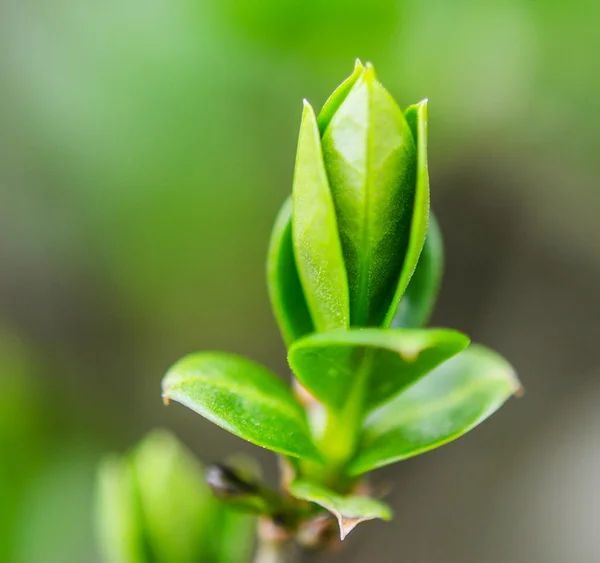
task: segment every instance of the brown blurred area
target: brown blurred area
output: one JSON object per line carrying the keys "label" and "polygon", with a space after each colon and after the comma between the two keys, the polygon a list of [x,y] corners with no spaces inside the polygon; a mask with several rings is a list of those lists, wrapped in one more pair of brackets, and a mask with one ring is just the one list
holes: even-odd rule
{"label": "brown blurred area", "polygon": [[94,465],[106,451],[123,451],[156,426],[171,428],[206,463],[240,451],[257,456],[272,479],[274,459],[180,407],[163,408],[158,387],[166,368],[183,354],[200,349],[226,350],[247,355],[288,376],[285,354],[267,299],[263,266],[269,234],[277,209],[289,192],[303,96],[317,106],[351,70],[355,56],[373,62],[382,81],[403,107],[429,97],[430,167],[433,203],[446,239],[446,274],[433,325],[455,327],[506,355],[515,366],[527,391],[471,434],[439,450],[376,472],[374,479],[393,484],[390,500],[397,516],[390,524],[369,523],[356,530],[336,560],[415,563],[595,563],[599,561],[600,363],[597,350],[600,333],[600,158],[600,34],[600,4],[590,0],[498,3],[395,0],[191,1],[4,0],[0,5],[0,561],[10,563],[97,563],[90,515]]}

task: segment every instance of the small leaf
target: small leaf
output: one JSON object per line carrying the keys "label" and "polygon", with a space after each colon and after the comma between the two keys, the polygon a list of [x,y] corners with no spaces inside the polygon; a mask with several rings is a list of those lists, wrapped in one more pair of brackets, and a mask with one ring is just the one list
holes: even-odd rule
{"label": "small leaf", "polygon": [[[174,563],[195,563],[201,554],[209,552],[209,547],[214,541],[211,528],[215,513],[220,507],[204,483],[202,470],[195,460],[181,445],[178,440],[165,431],[155,431],[145,438],[131,454],[132,469],[136,478],[140,508],[143,517],[146,540],[156,560]],[[217,552],[220,546],[212,546]]]}
{"label": "small leaf", "polygon": [[[363,405],[366,410],[372,409],[389,399],[425,375],[434,368],[465,348],[470,343],[466,336],[456,331],[441,329],[384,329],[369,328],[365,329],[336,330],[326,333],[312,334],[295,342],[290,349],[288,359],[291,367],[298,379],[315,397],[338,411],[344,407],[351,387],[359,376],[367,377]],[[369,373],[363,374],[366,365]]]}
{"label": "small leaf", "polygon": [[322,153],[320,137],[315,114],[311,106],[305,100],[300,131],[294,176],[293,191],[292,235],[295,258],[301,282],[312,319],[317,330],[324,331],[349,326],[349,308],[348,285],[335,212]]}
{"label": "small leaf", "polygon": [[408,246],[415,187],[416,154],[413,136],[403,114],[391,96],[377,80],[372,65],[367,65],[333,116],[322,137],[323,153],[337,215],[340,235],[347,271],[350,297],[350,321],[353,326],[377,326],[381,324],[392,301]]}
{"label": "small leaf", "polygon": [[171,368],[163,380],[163,395],[166,401],[173,400],[184,405],[230,432],[257,445],[286,455],[319,461],[320,457],[311,439],[304,412],[292,395],[288,387],[278,378],[265,368],[249,360],[233,355],[214,352],[200,352],[184,357]]}
{"label": "small leaf", "polygon": [[425,242],[428,225],[430,198],[427,155],[427,99],[408,108],[404,114],[416,146],[416,175],[414,197],[410,222],[410,233],[406,235],[409,242],[400,247],[399,252],[404,256],[404,260],[395,292],[383,324],[385,326],[389,326],[396,312],[399,302],[407,287],[416,267]]}
{"label": "small leaf", "polygon": [[461,436],[476,426],[496,411],[509,397],[520,389],[520,385],[511,366],[498,354],[480,345],[472,345],[463,352],[445,363],[394,399],[371,414],[366,421],[358,455],[350,465],[350,473],[355,476],[392,463],[412,457],[443,445]]}
{"label": "small leaf", "polygon": [[441,232],[435,216],[431,213],[426,240],[414,273],[406,290],[400,301],[397,311],[392,323],[392,327],[418,328],[427,324],[433,311],[441,283],[443,268],[443,244]]}
{"label": "small leaf", "polygon": [[142,523],[137,498],[136,484],[129,464],[116,457],[110,457],[103,461],[99,468],[96,489],[96,529],[103,560],[107,563],[146,563],[146,558],[144,554],[144,547]]}
{"label": "small leaf", "polygon": [[345,80],[330,96],[325,103],[318,116],[318,122],[320,134],[323,135],[333,116],[341,104],[346,98],[353,86],[364,71],[364,67],[358,58],[355,63],[355,67],[352,75]]}
{"label": "small leaf", "polygon": [[340,534],[342,540],[361,522],[377,518],[384,520],[390,520],[393,514],[389,506],[382,502],[369,497],[356,495],[341,495],[315,483],[304,480],[298,480],[291,483],[290,492],[294,497],[318,504],[333,514],[339,522]]}
{"label": "small leaf", "polygon": [[267,278],[269,294],[272,307],[286,346],[290,345],[295,340],[314,331],[313,325],[300,280],[293,252],[291,214],[292,216],[292,201],[290,196],[283,205],[276,219],[270,242],[267,260]]}

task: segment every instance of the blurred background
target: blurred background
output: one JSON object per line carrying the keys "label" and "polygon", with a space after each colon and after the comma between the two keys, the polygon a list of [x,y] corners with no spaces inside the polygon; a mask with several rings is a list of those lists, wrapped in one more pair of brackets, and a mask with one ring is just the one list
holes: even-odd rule
{"label": "blurred background", "polygon": [[355,531],[338,561],[429,563],[597,563],[600,559],[600,438],[600,296],[600,157],[600,4],[595,0],[506,0],[499,2],[424,0],[0,0],[0,563],[99,563],[90,520],[95,464],[107,451],[123,452],[157,425],[172,429],[206,463],[240,451],[256,455],[273,477],[274,459],[180,407],[163,408],[158,387],[165,370],[183,354],[200,349],[222,349],[247,355],[288,376],[284,349],[269,307],[263,266],[271,227],[278,208],[289,193],[303,96],[318,107],[352,69],[356,56],[374,63],[380,78],[403,107],[427,97],[430,103],[430,165],[433,203],[445,234],[448,268],[434,324],[458,328],[511,358],[528,392],[523,400],[514,400],[480,428],[452,445],[376,473],[376,478],[394,483],[391,501],[397,516],[391,524],[369,523]]}

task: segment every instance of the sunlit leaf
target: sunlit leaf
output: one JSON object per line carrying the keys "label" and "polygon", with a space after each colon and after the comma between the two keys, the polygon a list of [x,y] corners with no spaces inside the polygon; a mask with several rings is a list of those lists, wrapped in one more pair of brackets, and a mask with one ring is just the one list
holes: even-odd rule
{"label": "sunlit leaf", "polygon": [[385,317],[393,297],[406,252],[409,246],[415,185],[416,153],[413,136],[404,116],[394,100],[377,80],[372,66],[367,65],[333,116],[323,135],[322,146],[333,199],[335,204],[348,278],[350,298],[350,319],[353,326],[379,326]]}
{"label": "sunlit leaf", "polygon": [[521,388],[511,365],[496,353],[480,345],[472,345],[463,352],[445,363],[394,399],[372,413],[366,422],[359,452],[350,466],[350,472],[355,476],[388,464],[403,460],[440,446],[461,436],[491,415],[513,394]]}
{"label": "sunlit leaf", "polygon": [[291,483],[290,492],[294,497],[318,504],[333,514],[339,522],[340,534],[342,541],[359,523],[373,519],[391,520],[393,514],[389,506],[382,502],[366,496],[352,495],[341,495],[318,484],[305,480],[298,480]]}
{"label": "sunlit leaf", "polygon": [[349,323],[349,309],[348,284],[338,229],[336,215],[322,153],[320,136],[315,114],[311,106],[305,100],[300,131],[294,176],[293,189],[292,238],[297,267],[304,293],[315,328],[320,331],[346,327]]}
{"label": "sunlit leaf", "polygon": [[468,338],[459,332],[443,329],[383,329],[369,328],[331,331],[327,333],[313,334],[296,341],[289,351],[289,363],[299,381],[316,397],[331,407],[338,410],[344,407],[351,387],[358,384],[364,387],[363,405],[366,410],[372,409],[395,395],[425,375],[434,368],[465,348],[469,342]]}
{"label": "sunlit leaf", "polygon": [[200,352],[184,357],[171,368],[163,380],[163,395],[166,401],[173,400],[179,402],[232,433],[255,444],[279,453],[319,461],[319,455],[311,439],[304,412],[293,396],[288,386],[264,367],[251,361],[234,355],[214,352]]}

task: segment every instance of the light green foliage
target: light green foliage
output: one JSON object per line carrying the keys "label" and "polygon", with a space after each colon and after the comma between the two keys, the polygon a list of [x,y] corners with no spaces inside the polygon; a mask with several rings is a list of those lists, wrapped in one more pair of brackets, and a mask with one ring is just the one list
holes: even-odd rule
{"label": "light green foliage", "polygon": [[[113,563],[240,563],[246,560],[252,545],[252,520],[248,517],[232,511],[213,498],[204,482],[201,468],[173,437],[159,430],[150,435],[126,457],[108,457],[99,468],[96,495],[96,527],[104,563]],[[230,541],[236,542],[236,550],[230,550]]]}
{"label": "light green foliage", "polygon": [[163,380],[163,397],[167,400],[174,400],[190,408],[228,431],[257,445],[291,456],[315,460],[319,460],[319,455],[311,440],[305,414],[287,386],[276,376],[263,367],[246,359],[229,354],[201,352],[187,356],[173,366]]}
{"label": "light green foliage", "polygon": [[293,188],[293,203],[292,232],[294,251],[299,272],[315,328],[320,331],[348,327],[349,321],[348,285],[337,225],[337,221],[322,153],[317,119],[311,106],[305,101],[299,137]]}
{"label": "light green foliage", "polygon": [[424,328],[433,310],[440,285],[443,266],[442,237],[435,219],[429,222],[430,204],[427,152],[427,101],[414,104],[403,113],[376,77],[372,66],[357,62],[352,75],[333,92],[318,117],[305,101],[300,130],[291,199],[286,201],[276,221],[267,258],[267,279],[272,306],[288,351],[289,364],[300,385],[296,386],[298,401],[286,385],[265,368],[239,357],[220,353],[195,353],[177,362],[163,380],[163,397],[179,402],[240,437],[285,456],[284,490],[282,498],[260,486],[252,488],[252,504],[302,542],[302,523],[321,516],[323,507],[338,519],[342,538],[359,522],[374,518],[391,519],[391,510],[378,500],[354,494],[365,472],[428,451],[464,434],[498,409],[519,387],[512,368],[502,357],[478,345],[469,346],[468,336],[452,330]]}
{"label": "light green foliage", "polygon": [[429,451],[463,435],[495,412],[509,397],[521,388],[511,365],[496,353],[480,345],[474,344],[454,358],[443,364],[395,399],[375,411],[366,421],[359,454],[351,464],[350,471],[355,475]]}
{"label": "light green foliage", "polygon": [[[289,349],[289,360],[293,371],[303,385],[321,401],[337,411],[346,406],[351,387],[356,384],[364,385],[363,404],[367,411],[394,397],[398,393],[418,380],[440,364],[465,348],[469,342],[467,337],[455,331],[439,329],[424,330],[394,329],[373,329],[362,329],[342,330],[310,335],[298,341]],[[362,374],[364,381],[357,381],[357,374]]]}

